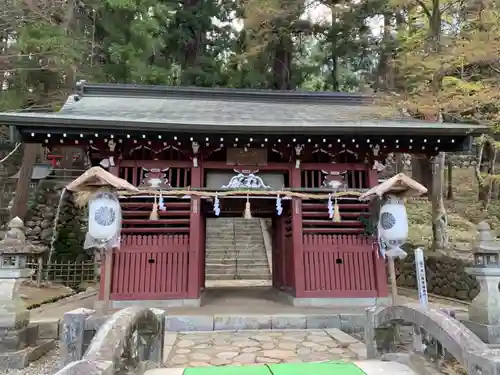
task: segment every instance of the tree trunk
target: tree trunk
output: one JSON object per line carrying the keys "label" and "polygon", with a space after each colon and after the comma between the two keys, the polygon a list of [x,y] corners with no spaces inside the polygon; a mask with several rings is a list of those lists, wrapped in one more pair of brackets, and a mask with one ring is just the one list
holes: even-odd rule
{"label": "tree trunk", "polygon": [[448,246],[447,217],[446,211],[444,205],[443,193],[445,161],[445,152],[440,152],[434,159],[432,164],[433,178],[433,185],[431,198],[432,206],[432,216],[433,220],[432,224],[433,236],[433,247],[434,251],[439,250],[445,250]]}
{"label": "tree trunk", "polygon": [[453,183],[452,179],[453,175],[453,168],[452,161],[448,158],[446,162],[447,166],[447,197],[445,197],[449,200],[452,200],[453,198]]}
{"label": "tree trunk", "polygon": [[496,162],[497,152],[496,148],[493,145],[493,155],[490,161],[488,162],[490,163],[489,170],[490,177],[489,177],[487,185],[485,195],[484,204],[483,206],[484,210],[487,210],[491,202],[495,180],[493,177],[495,174],[495,166]]}
{"label": "tree trunk", "polygon": [[28,207],[28,199],[30,183],[40,146],[39,144],[27,143],[24,147],[22,163],[14,197],[14,201],[11,210],[11,217],[18,217],[24,220]]}

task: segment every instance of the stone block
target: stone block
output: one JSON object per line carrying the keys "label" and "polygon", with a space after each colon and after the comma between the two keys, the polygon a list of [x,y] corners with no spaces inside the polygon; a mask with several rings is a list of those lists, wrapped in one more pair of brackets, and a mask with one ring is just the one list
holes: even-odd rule
{"label": "stone block", "polygon": [[306,315],[283,314],[281,315],[275,315],[271,317],[271,325],[272,329],[306,329]]}
{"label": "stone block", "polygon": [[49,320],[45,321],[37,321],[32,323],[38,326],[38,338],[41,339],[58,339],[59,337],[59,327],[60,321],[58,320]]}
{"label": "stone block", "polygon": [[0,329],[0,352],[8,352],[21,350],[30,345],[35,344],[38,338],[38,326],[33,325],[28,327],[22,328],[18,330]]}
{"label": "stone block", "polygon": [[482,351],[478,352],[474,352],[468,353],[467,358],[467,373],[470,375],[500,375],[500,355],[499,350],[494,349],[487,352]]}
{"label": "stone block", "polygon": [[20,310],[22,311],[0,312],[0,328],[13,329],[19,329],[28,326],[30,317],[30,314],[28,310]]}
{"label": "stone block", "polygon": [[43,356],[51,350],[55,348],[55,340],[40,340],[37,344],[17,351],[11,352],[0,352],[0,369],[22,369],[28,366],[31,362],[35,361]]}
{"label": "stone block", "polygon": [[367,349],[365,344],[361,342],[357,342],[348,346],[348,349],[354,353],[357,357],[357,359],[366,359],[367,357]]}
{"label": "stone block", "polygon": [[82,358],[84,352],[86,320],[96,311],[84,308],[80,308],[75,310],[65,313],[63,318],[60,339],[60,353],[61,367],[65,366],[71,362],[79,360]]}
{"label": "stone block", "polygon": [[339,314],[314,314],[310,315],[307,315],[306,322],[306,329],[318,329],[337,328],[341,328],[341,319]]}
{"label": "stone block", "polygon": [[340,314],[340,329],[345,332],[363,332],[364,328],[366,317],[364,313],[359,314]]}
{"label": "stone block", "polygon": [[166,330],[171,332],[194,331],[214,331],[214,316],[196,315],[191,316],[187,315],[185,316],[166,316]]}
{"label": "stone block", "polygon": [[272,321],[271,316],[267,315],[242,315],[244,316],[236,315],[215,315],[214,318],[214,326],[213,330],[250,330],[267,329],[271,329],[272,325]]}
{"label": "stone block", "polygon": [[84,360],[81,360],[72,362],[60,370],[57,374],[64,375],[113,375],[115,370],[114,365],[112,361],[106,361]]}
{"label": "stone block", "polygon": [[342,345],[349,345],[359,343],[359,341],[355,338],[337,328],[333,328],[331,329],[327,329],[325,330],[328,335],[332,338],[337,341]]}
{"label": "stone block", "polygon": [[163,356],[163,352],[165,337],[166,314],[165,310],[157,309],[151,309],[157,318],[160,323],[159,333],[152,344],[150,348],[149,356],[149,360],[153,362],[157,366],[162,366],[164,361]]}
{"label": "stone block", "polygon": [[479,323],[474,321],[466,320],[462,320],[461,323],[463,324],[484,342],[491,345],[500,345],[500,324],[495,325],[491,325]]}

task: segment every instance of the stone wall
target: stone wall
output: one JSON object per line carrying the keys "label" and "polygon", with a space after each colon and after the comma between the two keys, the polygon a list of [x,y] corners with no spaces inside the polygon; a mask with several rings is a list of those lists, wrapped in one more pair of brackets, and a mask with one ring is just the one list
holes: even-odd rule
{"label": "stone wall", "polygon": [[[465,268],[471,266],[471,262],[465,260],[453,258],[445,255],[432,253],[425,255],[427,285],[429,293],[461,300],[472,300],[479,292],[479,286],[475,278],[470,276],[465,272]],[[396,261],[396,268],[397,282],[398,286],[415,289],[417,287],[416,274],[413,251],[408,251],[408,255],[405,259]]]}
{"label": "stone wall", "polygon": [[[474,153],[447,153],[446,156],[448,158],[452,161],[452,165],[457,168],[468,168],[476,165],[477,161],[476,154]],[[385,175],[388,177],[393,175],[396,170],[396,154],[389,154],[386,160],[386,168],[383,173]],[[411,163],[411,154],[402,153],[401,156],[402,170],[405,172],[411,172],[412,168]]]}
{"label": "stone wall", "polygon": [[58,206],[61,204],[59,215],[56,226],[57,230],[57,236],[54,243],[55,257],[52,259],[80,260],[86,256],[82,249],[83,239],[83,234],[85,230],[84,211],[79,209],[74,205],[71,193],[66,192],[62,200],[60,200],[62,191],[61,184],[51,180],[45,180],[40,185],[31,198],[30,207],[25,221],[26,233],[27,239],[33,243],[49,249],[53,240],[54,232],[54,227]]}

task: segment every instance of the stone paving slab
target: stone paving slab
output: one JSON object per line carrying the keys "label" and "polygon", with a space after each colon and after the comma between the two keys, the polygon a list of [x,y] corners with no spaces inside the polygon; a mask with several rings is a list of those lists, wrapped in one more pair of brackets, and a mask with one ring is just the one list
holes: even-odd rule
{"label": "stone paving slab", "polygon": [[214,331],[200,332],[167,332],[164,354],[166,367],[193,367],[262,364],[293,363],[331,361],[335,360],[348,361],[366,359],[366,349],[364,344],[354,338],[347,339],[348,335],[338,329],[313,329],[305,330],[301,329],[279,330]]}

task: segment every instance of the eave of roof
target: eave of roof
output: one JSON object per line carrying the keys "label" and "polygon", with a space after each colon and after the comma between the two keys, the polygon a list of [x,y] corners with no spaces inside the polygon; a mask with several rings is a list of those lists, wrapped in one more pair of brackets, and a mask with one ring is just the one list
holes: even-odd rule
{"label": "eave of roof", "polygon": [[332,123],[317,123],[311,124],[305,121],[266,123],[248,121],[243,124],[236,122],[211,122],[195,123],[188,121],[181,122],[157,121],[150,121],[142,119],[125,120],[119,117],[85,117],[73,116],[56,113],[0,113],[0,125],[14,125],[21,131],[46,131],[51,133],[74,132],[88,132],[105,129],[110,132],[125,132],[130,131],[164,133],[180,132],[192,134],[200,133],[207,134],[217,133],[230,134],[285,134],[296,135],[300,134],[311,135],[335,135],[339,134],[366,135],[388,134],[395,135],[444,135],[448,136],[459,135],[478,135],[488,131],[487,126],[452,123],[440,123],[405,120],[398,121],[390,120],[369,121],[365,120],[331,124]]}
{"label": "eave of roof", "polygon": [[409,119],[389,108],[381,108],[373,105],[373,97],[354,93],[314,92],[253,90],[112,84],[90,84],[82,81],[77,84],[76,94],[70,96],[59,113],[0,113],[0,125],[15,125],[21,133],[81,133],[108,131],[115,134],[140,132],[145,133],[231,134],[294,135],[384,135],[461,136],[482,134],[489,130],[486,126],[465,124],[429,122]]}

